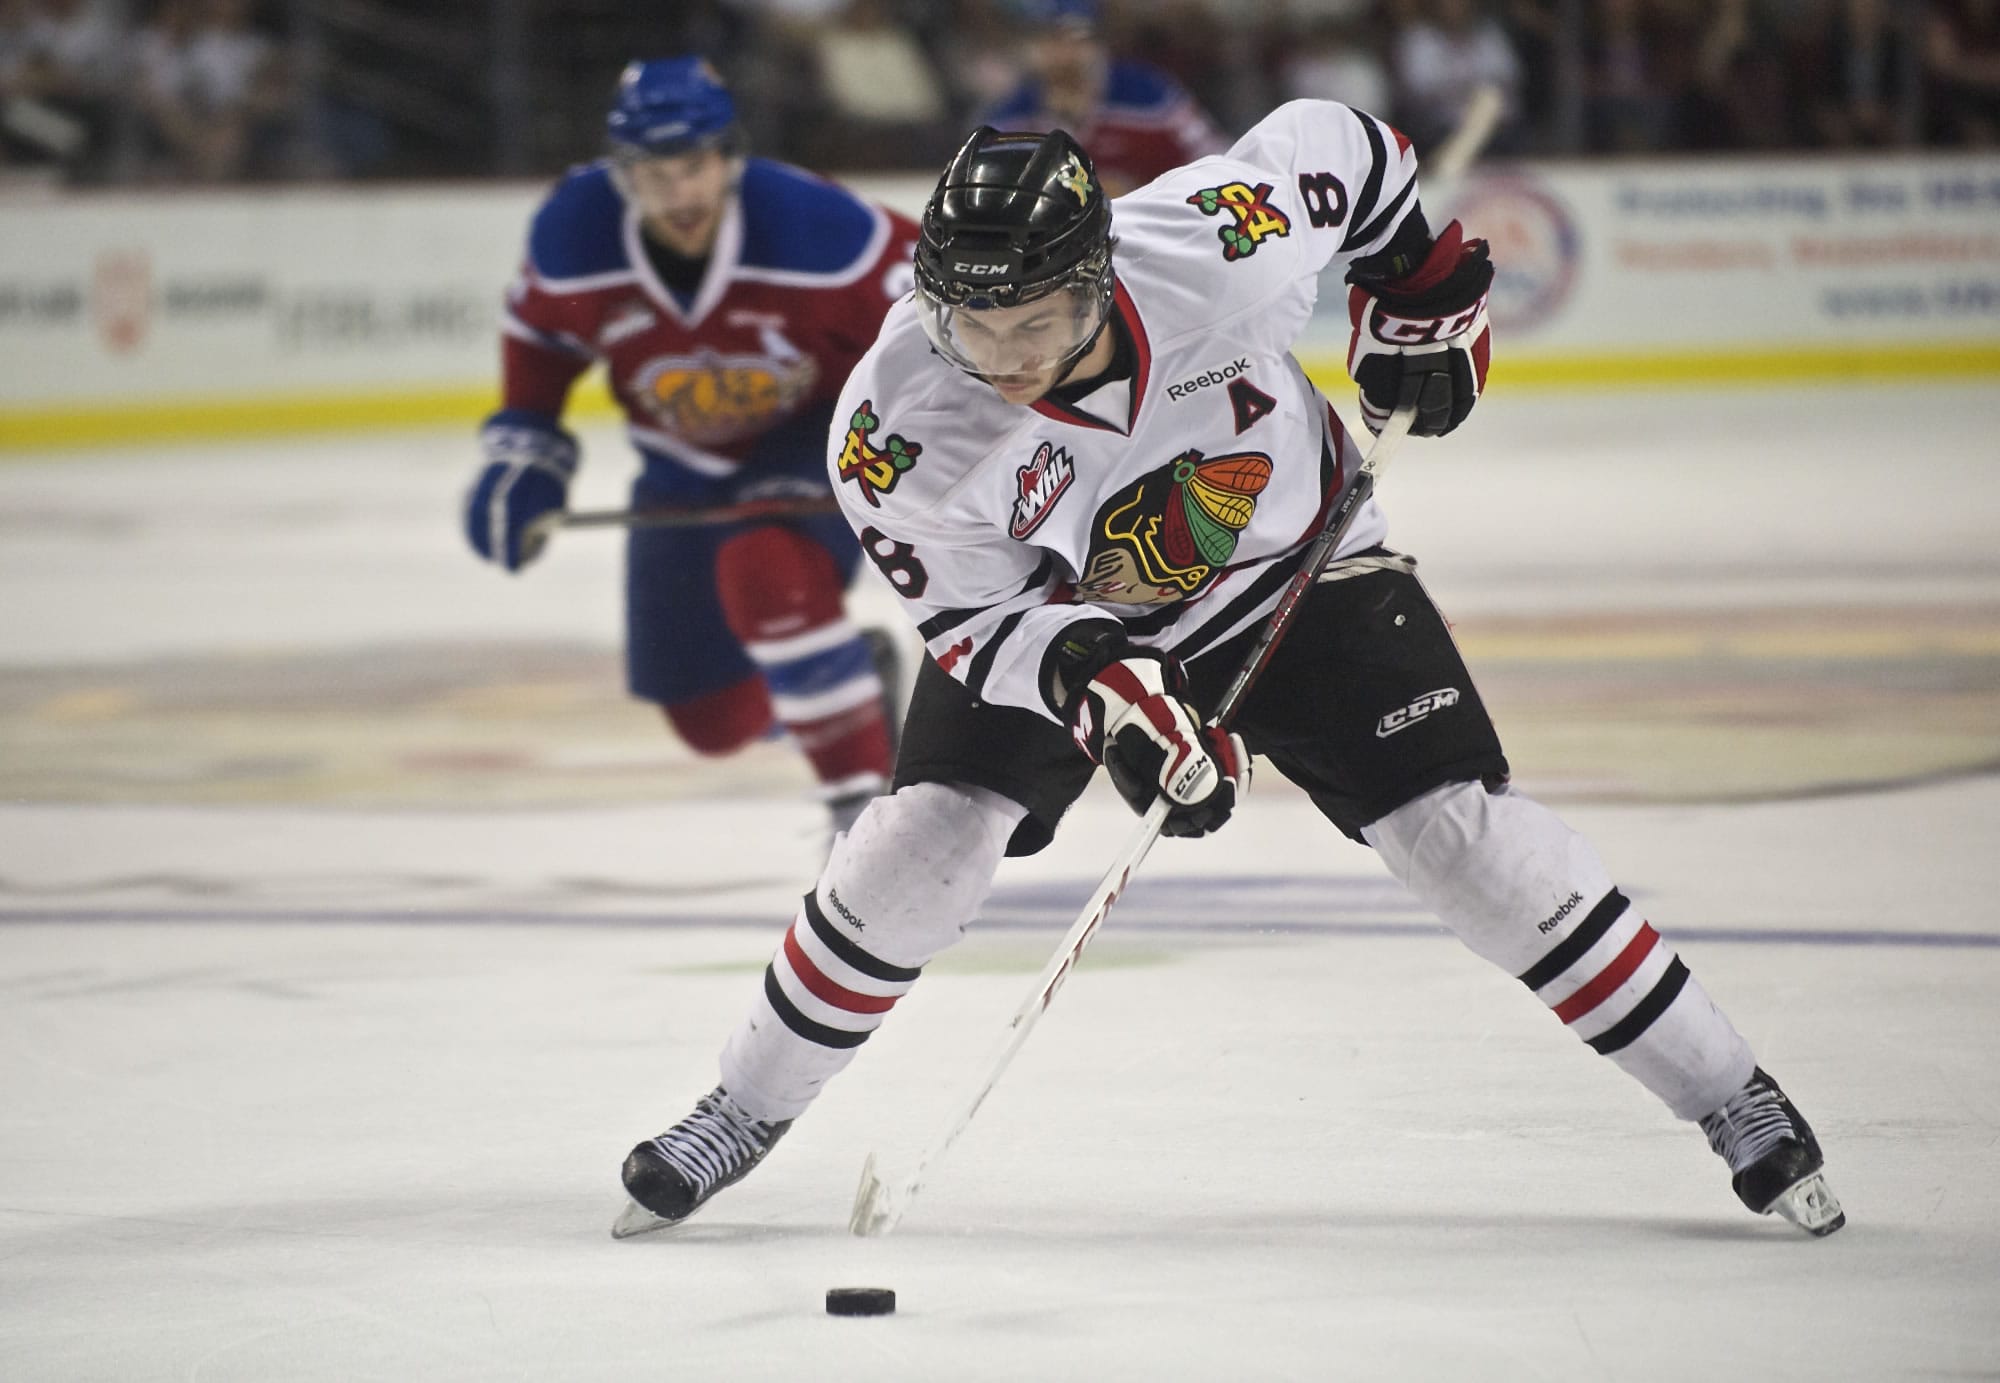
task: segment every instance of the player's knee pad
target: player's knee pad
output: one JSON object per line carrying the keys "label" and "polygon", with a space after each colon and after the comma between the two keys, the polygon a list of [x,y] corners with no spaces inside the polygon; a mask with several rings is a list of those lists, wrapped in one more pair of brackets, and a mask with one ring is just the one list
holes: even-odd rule
{"label": "player's knee pad", "polygon": [[696,753],[707,756],[727,755],[762,737],[771,726],[773,711],[762,676],[752,676],[719,690],[691,700],[662,707],[663,714],[674,731]]}
{"label": "player's knee pad", "polygon": [[1475,781],[1449,784],[1417,798],[1365,827],[1362,834],[1395,876],[1478,954],[1516,976],[1530,969],[1612,891],[1612,884],[1592,845],[1547,808],[1509,787],[1495,792]]}
{"label": "player's knee pad", "polygon": [[874,800],[836,846],[816,888],[816,900],[828,922],[872,956],[895,966],[917,968],[957,939],[985,901],[1010,836],[1026,810],[996,792],[959,785],[919,783]]}
{"label": "player's knee pad", "polygon": [[716,587],[726,622],[738,639],[746,644],[792,636],[841,618],[843,583],[838,565],[823,546],[794,528],[766,524],[747,529],[722,542],[716,557]]}

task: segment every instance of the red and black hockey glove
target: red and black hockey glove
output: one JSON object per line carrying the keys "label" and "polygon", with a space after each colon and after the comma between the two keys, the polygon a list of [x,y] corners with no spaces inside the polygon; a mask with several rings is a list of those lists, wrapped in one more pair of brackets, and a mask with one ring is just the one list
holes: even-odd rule
{"label": "red and black hockey glove", "polygon": [[1426,436],[1445,435],[1465,420],[1483,390],[1489,356],[1488,293],[1494,274],[1485,240],[1465,240],[1459,222],[1453,221],[1439,233],[1422,263],[1407,275],[1388,281],[1360,280],[1349,285],[1349,311],[1353,329],[1348,357],[1349,373],[1360,387],[1363,419],[1372,431],[1379,432],[1396,406],[1406,379],[1419,378],[1418,411],[1411,433]]}
{"label": "red and black hockey glove", "polygon": [[1070,693],[1064,713],[1079,746],[1106,769],[1113,785],[1135,812],[1146,813],[1162,793],[1172,802],[1162,830],[1168,836],[1202,836],[1219,828],[1229,817],[1240,794],[1248,791],[1251,759],[1240,737],[1211,722],[1204,725],[1199,712],[1184,699],[1186,681],[1178,663],[1151,649],[1123,646],[1093,671]]}

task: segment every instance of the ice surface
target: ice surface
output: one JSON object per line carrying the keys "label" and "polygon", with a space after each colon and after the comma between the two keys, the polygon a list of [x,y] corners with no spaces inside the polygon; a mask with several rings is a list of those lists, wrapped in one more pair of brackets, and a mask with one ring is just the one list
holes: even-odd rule
{"label": "ice surface", "polygon": [[[1735,765],[1729,793],[1620,770],[1644,728],[1597,746],[1529,738],[1578,756],[1551,777],[1517,749],[1521,778],[1584,830],[1817,1126],[1850,1226],[1824,1242],[1743,1212],[1702,1140],[1451,939],[1271,774],[1223,837],[1162,844],[996,1092],[892,1237],[855,1240],[845,1224],[864,1154],[913,1157],[955,1104],[1130,821],[1115,799],[1094,791],[1046,855],[1008,864],[991,907],[764,1166],[682,1231],[613,1243],[621,1155],[692,1105],[817,859],[819,817],[782,745],[720,770],[677,755],[649,715],[616,716],[617,550],[607,535],[564,535],[544,565],[515,580],[474,565],[452,530],[471,448],[450,432],[122,452],[0,466],[0,903],[0,1376],[10,1379],[1587,1379],[1984,1377],[2000,1373],[2000,925],[1996,611],[2000,613],[2000,405],[1987,387],[1487,401],[1462,438],[1408,448],[1381,488],[1393,525],[1468,640],[1552,636],[1546,619],[1603,619],[1507,684],[1521,720],[1626,666],[1659,676],[1755,666],[1712,714],[1673,722],[1672,758]],[[1868,688],[1874,790],[1841,790],[1863,723],[1813,720],[1827,688]],[[828,1319],[825,1289],[893,1286],[893,1318]],[[625,459],[594,432],[585,502],[615,502]],[[1633,652],[1608,635],[1671,617],[1699,647]],[[467,720],[528,756],[510,767],[459,757]],[[1767,719],[1819,727],[1783,758],[1730,752],[1769,743]],[[1919,745],[1882,728],[1920,715],[1936,733]]]}

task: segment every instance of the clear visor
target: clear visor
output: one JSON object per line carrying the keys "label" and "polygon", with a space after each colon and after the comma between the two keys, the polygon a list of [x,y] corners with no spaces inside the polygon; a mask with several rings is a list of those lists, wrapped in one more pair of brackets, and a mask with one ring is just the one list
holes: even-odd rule
{"label": "clear visor", "polygon": [[1093,284],[1077,283],[1021,305],[976,309],[942,303],[920,289],[915,297],[923,325],[934,347],[956,366],[996,384],[1030,384],[1069,364],[1089,346],[1102,320],[1102,299]]}

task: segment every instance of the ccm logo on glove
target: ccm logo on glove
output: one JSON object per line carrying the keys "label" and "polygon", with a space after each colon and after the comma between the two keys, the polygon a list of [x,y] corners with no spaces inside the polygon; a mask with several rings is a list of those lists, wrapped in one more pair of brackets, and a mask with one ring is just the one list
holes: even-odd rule
{"label": "ccm logo on glove", "polygon": [[1493,275],[1485,240],[1466,240],[1456,220],[1439,233],[1423,261],[1413,272],[1392,281],[1356,280],[1348,291],[1352,328],[1347,367],[1360,389],[1362,418],[1370,429],[1379,433],[1402,396],[1406,381],[1416,382],[1417,413],[1410,432],[1422,436],[1444,435],[1463,422],[1483,391],[1490,350],[1487,298]]}

